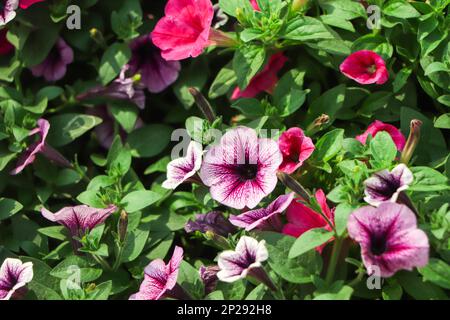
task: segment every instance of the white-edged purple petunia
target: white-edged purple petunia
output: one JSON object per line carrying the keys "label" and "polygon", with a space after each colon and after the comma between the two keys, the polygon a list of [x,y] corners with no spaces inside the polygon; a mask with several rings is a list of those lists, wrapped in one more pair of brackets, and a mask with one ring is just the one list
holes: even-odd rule
{"label": "white-edged purple petunia", "polygon": [[204,214],[196,214],[194,220],[191,220],[186,223],[184,228],[186,232],[191,233],[197,231],[202,232],[200,233],[212,232],[215,234],[225,237],[236,232],[236,228],[224,217],[222,212],[218,211],[214,211]]}
{"label": "white-edged purple petunia", "polygon": [[12,298],[14,299],[23,297],[27,293],[26,285],[32,280],[33,276],[33,266],[32,262],[28,262],[24,263],[21,260],[13,258],[6,258],[0,268],[0,300],[8,300]]}
{"label": "white-edged purple petunia", "polygon": [[228,131],[221,139],[219,144],[210,148],[206,154],[200,172],[200,176],[205,185],[209,186],[211,195],[213,199],[227,206],[238,209],[242,209],[246,207],[253,209],[262,199],[273,191],[277,183],[277,178],[276,173],[278,168],[282,161],[282,156],[280,151],[276,142],[270,139],[264,138],[258,138],[257,134],[255,130],[247,127],[238,127]]}
{"label": "white-edged purple petunia", "polygon": [[171,161],[167,166],[167,179],[163,182],[162,187],[168,189],[174,189],[184,182],[188,179],[195,175],[200,168],[202,163],[202,157],[203,153],[201,144],[195,141],[191,141],[188,147],[186,156]]}
{"label": "white-edged purple petunia", "polygon": [[377,206],[386,201],[392,202],[396,202],[401,192],[407,189],[413,181],[413,175],[406,165],[400,164],[390,171],[386,170],[381,171],[374,174],[364,182],[365,186],[365,195],[364,200],[370,205]]}
{"label": "white-edged purple petunia", "polygon": [[16,17],[16,11],[18,7],[19,3],[19,0],[3,0],[0,4],[0,26],[4,26],[5,25]]}
{"label": "white-edged purple petunia", "polygon": [[399,270],[411,270],[415,267],[423,267],[428,264],[429,254],[429,243],[425,232],[417,228],[417,223],[415,215],[407,206],[395,203],[386,202],[376,207],[366,206],[356,210],[350,215],[347,226],[350,237],[360,244],[363,262],[369,274],[379,271],[381,277],[389,277]]}
{"label": "white-edged purple petunia", "polygon": [[280,196],[276,199],[268,206],[265,208],[256,209],[247,211],[237,216],[231,215],[229,219],[231,223],[248,231],[255,229],[270,231],[274,231],[281,232],[283,228],[283,225],[280,218],[280,214],[285,211],[292,201],[294,197],[294,193],[288,193],[290,194]]}

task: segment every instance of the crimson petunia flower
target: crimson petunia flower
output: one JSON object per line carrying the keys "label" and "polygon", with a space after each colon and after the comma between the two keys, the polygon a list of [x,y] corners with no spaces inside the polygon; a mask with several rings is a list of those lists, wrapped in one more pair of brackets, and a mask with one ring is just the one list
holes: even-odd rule
{"label": "crimson petunia flower", "polygon": [[169,0],[165,8],[165,16],[159,20],[151,34],[153,43],[162,50],[162,57],[167,60],[181,60],[186,58],[199,56],[210,43],[209,38],[211,26],[214,15],[214,11],[213,6],[210,0]]}
{"label": "crimson petunia flower", "polygon": [[383,58],[373,51],[367,50],[362,50],[353,53],[344,60],[340,66],[340,71],[349,78],[352,79],[361,84],[384,84],[388,79],[389,75]]}
{"label": "crimson petunia flower", "polygon": [[0,32],[0,55],[5,55],[11,52],[14,48],[12,44],[8,41],[6,36],[8,31],[7,29],[1,29]]}
{"label": "crimson petunia flower", "polygon": [[384,123],[378,120],[376,120],[369,125],[365,132],[361,135],[356,136],[356,140],[360,141],[363,144],[365,144],[369,134],[374,138],[378,132],[384,131],[388,133],[391,137],[397,147],[398,151],[402,151],[405,145],[406,141],[404,136],[399,129],[392,125]]}
{"label": "crimson petunia flower", "polygon": [[231,98],[232,100],[240,98],[250,98],[254,97],[262,92],[266,92],[271,93],[275,87],[278,81],[277,73],[281,70],[288,59],[281,52],[275,54],[270,57],[269,61],[263,69],[252,78],[248,86],[243,90],[238,87],[236,87],[232,94]]}
{"label": "crimson petunia flower", "polygon": [[45,0],[19,0],[19,2],[20,8],[25,9],[26,9],[32,5],[36,3],[42,2]]}
{"label": "crimson petunia flower", "polygon": [[212,198],[217,201],[232,208],[241,209],[245,207],[254,208],[262,199],[273,191],[277,183],[277,178],[276,173],[278,168],[282,161],[282,157],[276,142],[270,139],[259,139],[255,130],[247,127],[237,127],[227,132],[221,139],[219,144],[210,148],[206,154],[200,172],[200,176],[205,185],[209,186]]}
{"label": "crimson petunia flower", "polygon": [[350,216],[348,222],[348,230],[350,237],[357,241],[360,245],[363,262],[369,274],[372,274],[379,269],[381,277],[389,277],[399,270],[412,270],[413,267],[423,267],[428,264],[429,248],[429,243],[425,232],[417,228],[417,223],[415,215],[407,206],[395,203],[384,202],[378,207],[365,206],[353,212]]}
{"label": "crimson petunia flower", "polygon": [[[288,222],[283,228],[283,233],[294,237],[298,237],[310,229],[321,228],[331,231],[331,227],[325,218],[317,212],[312,209],[301,202],[298,201],[301,199],[294,199],[288,208],[286,214]],[[334,208],[330,209],[326,201],[326,197],[323,191],[320,189],[316,191],[315,197],[321,208],[322,212],[333,225],[334,223]],[[316,248],[318,252],[322,251],[326,244],[324,244]]]}
{"label": "crimson petunia flower", "polygon": [[281,171],[288,174],[291,174],[304,164],[302,163],[309,158],[315,149],[315,147],[310,137],[306,137],[302,129],[295,127],[289,129],[281,134],[278,143],[281,152],[283,156],[283,161],[279,169]]}
{"label": "crimson petunia flower", "polygon": [[33,276],[33,263],[29,262],[23,263],[21,260],[12,258],[6,258],[0,268],[0,300],[8,300],[12,298],[17,299],[22,297],[27,293],[26,285],[32,280]]}

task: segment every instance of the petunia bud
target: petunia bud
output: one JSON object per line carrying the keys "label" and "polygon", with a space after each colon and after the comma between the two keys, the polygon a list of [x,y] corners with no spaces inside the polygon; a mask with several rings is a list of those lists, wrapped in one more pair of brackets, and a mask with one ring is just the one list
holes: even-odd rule
{"label": "petunia bud", "polygon": [[308,3],[308,0],[293,0],[291,8],[293,12],[295,12],[300,10],[305,7]]}
{"label": "petunia bud", "polygon": [[212,241],[219,247],[225,250],[230,249],[230,245],[225,237],[222,236],[217,234],[212,231],[206,231],[204,234],[205,238]]}
{"label": "petunia bud", "polygon": [[422,121],[421,121],[417,119],[412,119],[410,125],[410,132],[401,156],[401,162],[405,164],[408,164],[419,142],[420,138],[420,129],[422,125]]}
{"label": "petunia bud", "polygon": [[106,42],[103,35],[101,31],[96,28],[92,28],[89,32],[92,39],[101,47],[106,47]]}
{"label": "petunia bud", "polygon": [[330,118],[327,114],[322,114],[316,118],[307,128],[307,135],[312,135],[321,130],[323,126],[329,122]]}
{"label": "petunia bud", "polygon": [[201,111],[205,117],[211,124],[216,120],[216,116],[214,111],[212,107],[205,97],[195,88],[191,87],[190,89],[189,87],[189,93],[193,96],[198,107]]}
{"label": "petunia bud", "polygon": [[237,45],[238,44],[236,40],[231,36],[229,34],[213,28],[211,28],[209,36],[209,40],[211,45],[213,45],[221,47],[232,47]]}
{"label": "petunia bud", "polygon": [[119,240],[122,244],[124,241],[127,233],[128,223],[128,215],[126,211],[124,210],[122,210],[120,214],[119,222],[118,226]]}
{"label": "petunia bud", "polygon": [[285,173],[281,172],[278,172],[277,175],[278,179],[288,188],[293,191],[306,201],[309,203],[311,201],[311,197],[304,187],[296,180],[289,175]]}

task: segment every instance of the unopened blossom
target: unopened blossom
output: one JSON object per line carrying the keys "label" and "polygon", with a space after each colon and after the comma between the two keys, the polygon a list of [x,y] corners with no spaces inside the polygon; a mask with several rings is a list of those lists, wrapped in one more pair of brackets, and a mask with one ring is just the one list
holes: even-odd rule
{"label": "unopened blossom", "polygon": [[208,294],[214,290],[216,286],[218,279],[217,274],[220,270],[219,266],[213,265],[215,266],[206,266],[208,267],[202,266],[200,267],[199,272],[200,277],[204,285],[205,289],[205,293]]}
{"label": "unopened blossom", "polygon": [[132,52],[132,56],[128,64],[129,67],[128,72],[133,75],[138,73],[141,77],[141,84],[147,88],[147,90],[153,93],[159,93],[171,85],[177,80],[181,66],[178,61],[168,61],[162,58],[160,49],[153,44],[152,39],[150,35],[146,35],[136,38],[129,44]]}
{"label": "unopened blossom", "polygon": [[56,150],[46,143],[46,139],[50,128],[50,125],[48,121],[44,119],[39,119],[37,122],[38,127],[34,129],[29,132],[29,136],[38,136],[38,140],[27,147],[27,149],[20,155],[17,163],[15,168],[11,172],[12,176],[21,173],[24,169],[24,168],[33,163],[37,155],[37,154],[41,154],[51,161],[60,166],[65,167],[71,167],[70,162],[66,159]]}
{"label": "unopened blossom", "polygon": [[183,258],[183,248],[176,246],[172,257],[167,265],[160,259],[153,260],[144,270],[144,279],[141,284],[138,292],[130,296],[129,300],[158,300],[164,297],[168,297],[181,299],[186,298],[184,290],[177,284],[177,280],[180,266]]}
{"label": "unopened blossom", "polygon": [[396,202],[401,192],[407,189],[412,182],[414,178],[412,173],[405,164],[399,164],[390,171],[388,170],[383,170],[374,174],[364,182],[365,188],[365,195],[364,200],[368,203],[374,206],[377,206],[386,201],[392,202]]}
{"label": "unopened blossom", "polygon": [[294,172],[303,165],[304,161],[308,159],[314,151],[315,147],[311,139],[305,135],[302,129],[295,127],[293,127],[282,133],[279,139],[278,144],[281,152],[283,156],[283,161],[280,166],[279,170],[288,174],[292,174]]}
{"label": "unopened blossom", "polygon": [[210,187],[210,192],[213,199],[227,206],[238,209],[242,209],[246,207],[253,209],[262,199],[273,191],[277,183],[277,178],[276,173],[278,168],[282,161],[282,156],[275,141],[265,138],[258,138],[256,131],[253,129],[245,127],[237,127],[226,132],[221,139],[219,144],[210,148],[205,156],[200,172],[200,176],[204,184]]}
{"label": "unopened blossom", "polygon": [[19,0],[2,0],[3,3],[0,6],[0,26],[4,26],[5,25],[16,17],[16,11],[18,7],[19,3]]}
{"label": "unopened blossom", "polygon": [[288,59],[284,56],[282,52],[280,52],[272,55],[264,68],[252,78],[250,82],[246,88],[242,90],[238,87],[236,87],[232,94],[231,98],[232,100],[240,98],[252,98],[256,96],[260,93],[265,92],[271,93],[275,87],[278,81],[277,73],[281,70]]}
{"label": "unopened blossom", "polygon": [[33,263],[29,262],[23,263],[20,259],[8,258],[3,261],[3,263],[0,268],[0,300],[5,300],[21,298],[25,295],[27,291],[26,286],[33,278]]}
{"label": "unopened blossom", "polygon": [[259,11],[260,11],[259,4],[258,6],[257,0],[249,0],[251,4],[254,9],[254,10]]}
{"label": "unopened blossom", "polygon": [[[302,199],[294,199],[288,208],[286,214],[288,222],[283,228],[282,233],[296,237],[298,237],[310,230],[316,228],[322,228],[329,231],[333,230],[329,223],[334,224],[334,208],[330,209],[327,203],[325,193],[320,189],[315,192],[315,197],[321,209],[323,216],[300,201]],[[324,244],[316,248],[318,252],[322,251],[326,244]]]}
{"label": "unopened blossom", "polygon": [[221,236],[226,237],[230,234],[233,234],[237,229],[224,217],[222,212],[218,211],[214,211],[204,214],[196,214],[195,219],[187,222],[184,228],[186,232],[191,233],[197,231],[202,233],[211,232]]}
{"label": "unopened blossom", "polygon": [[237,216],[231,215],[229,219],[231,223],[248,231],[255,229],[281,232],[283,227],[280,217],[281,213],[285,211],[292,201],[294,197],[294,192],[286,195],[281,195],[265,208],[256,209],[247,211]]}
{"label": "unopened blossom", "polygon": [[384,84],[388,79],[389,75],[383,58],[373,51],[367,50],[362,50],[353,53],[344,60],[340,66],[340,71],[349,78],[352,79],[361,84]]}
{"label": "unopened blossom", "polygon": [[202,163],[202,157],[203,153],[201,144],[195,141],[190,141],[187,151],[186,156],[171,161],[167,166],[167,179],[163,182],[162,187],[168,189],[173,189],[177,188],[180,184],[184,182],[188,179],[195,175],[200,168]]}
{"label": "unopened blossom", "polygon": [[50,51],[48,55],[43,62],[31,68],[32,74],[36,77],[44,77],[47,81],[51,82],[61,80],[65,75],[67,70],[67,66],[72,63],[74,59],[74,55],[73,51],[62,38],[59,38],[54,46]]}
{"label": "unopened blossom", "polygon": [[26,9],[36,3],[42,2],[45,0],[19,0],[19,2],[20,8],[25,9]]}
{"label": "unopened blossom", "polygon": [[390,124],[384,123],[376,119],[373,123],[371,123],[363,134],[356,136],[356,140],[360,141],[362,144],[366,144],[367,139],[370,134],[373,138],[380,132],[386,132],[390,135],[396,146],[399,151],[402,151],[405,145],[406,141],[404,136],[399,129],[394,126]]}
{"label": "unopened blossom", "polygon": [[361,247],[361,253],[363,262],[369,274],[373,274],[379,270],[381,277],[389,277],[400,270],[411,270],[415,267],[423,267],[428,264],[429,254],[429,243],[425,232],[417,228],[417,223],[415,215],[407,206],[401,204],[385,202],[381,204],[378,208],[367,206],[361,208],[355,211],[350,215],[347,226],[350,237],[359,243]]}
{"label": "unopened blossom", "polygon": [[1,29],[0,32],[0,55],[6,55],[10,53],[14,48],[12,44],[8,41],[6,36],[8,31],[7,29]]}
{"label": "unopened blossom", "polygon": [[214,13],[213,21],[212,22],[212,26],[214,29],[218,29],[223,26],[228,22],[228,17],[220,7],[219,3],[217,3],[213,5]]}

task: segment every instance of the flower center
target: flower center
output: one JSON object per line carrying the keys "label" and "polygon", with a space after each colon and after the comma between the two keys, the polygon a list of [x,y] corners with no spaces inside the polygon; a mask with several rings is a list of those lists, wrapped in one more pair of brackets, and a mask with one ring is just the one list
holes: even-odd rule
{"label": "flower center", "polygon": [[255,178],[257,174],[258,170],[258,165],[256,164],[241,164],[243,165],[239,165],[237,168],[238,173],[242,180],[251,180]]}
{"label": "flower center", "polygon": [[382,255],[387,249],[387,245],[386,240],[384,235],[373,235],[371,238],[371,243],[370,250],[371,248],[371,253],[376,256]]}
{"label": "flower center", "polygon": [[368,73],[372,74],[376,72],[377,68],[376,65],[373,64],[368,67],[367,68]]}

